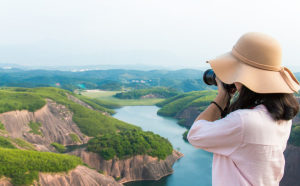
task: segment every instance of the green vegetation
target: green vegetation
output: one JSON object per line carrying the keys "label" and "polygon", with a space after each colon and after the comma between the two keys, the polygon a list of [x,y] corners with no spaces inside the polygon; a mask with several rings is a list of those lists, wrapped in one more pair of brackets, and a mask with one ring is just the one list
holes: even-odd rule
{"label": "green vegetation", "polygon": [[115,111],[108,108],[106,108],[104,107],[116,108],[120,107],[113,103],[106,103],[96,99],[90,98],[84,96],[78,95],[76,95],[77,98],[91,106],[93,108],[100,111],[109,113],[110,114],[114,114],[115,112]]}
{"label": "green vegetation", "polygon": [[56,150],[60,153],[64,153],[66,151],[66,147],[58,143],[54,143],[56,142],[50,144],[54,147],[55,147]]}
{"label": "green vegetation", "polygon": [[4,124],[0,121],[0,130],[5,130],[5,128]]}
{"label": "green vegetation", "polygon": [[[35,111],[43,107],[46,102],[45,99],[47,98],[52,100],[60,104],[67,106],[73,113],[73,120],[78,126],[83,133],[89,136],[96,136],[101,134],[110,133],[120,130],[139,128],[137,127],[111,117],[102,114],[101,112],[92,110],[87,108],[68,99],[67,93],[74,96],[76,95],[68,91],[56,88],[44,87],[39,88],[1,88],[0,93],[2,96],[0,103],[0,112],[4,108],[10,108],[10,110],[5,110],[8,111],[15,110],[14,103],[15,103],[14,98],[11,94],[17,94],[25,100],[24,102],[19,100],[20,107],[29,109],[31,111]],[[2,100],[6,100],[6,103],[2,101]],[[5,107],[5,105],[9,105],[9,107]]]}
{"label": "green vegetation", "polygon": [[215,91],[194,91],[192,92],[184,93],[166,100],[157,104],[157,106],[163,107],[158,111],[158,115],[174,117],[175,116],[182,111],[187,108],[191,106],[197,107],[201,110],[202,110],[207,107],[210,103],[215,97],[217,92]]}
{"label": "green vegetation", "polygon": [[32,94],[25,94],[21,92],[17,92],[22,88],[17,88],[13,90],[15,91],[9,91],[5,90],[5,89],[0,91],[0,98],[1,96],[0,103],[0,113],[1,113],[14,110],[25,110],[34,111],[40,108],[45,105],[46,101],[39,96],[40,95]]}
{"label": "green vegetation", "polygon": [[107,102],[110,104],[116,104],[120,106],[125,106],[144,105],[154,105],[159,102],[163,101],[165,99],[159,98],[154,98],[136,99],[121,99],[114,97],[115,94],[120,93],[122,92],[120,91],[107,91],[97,90],[99,91],[93,90],[95,91],[82,92],[82,95],[92,98],[93,98],[102,102]]}
{"label": "green vegetation", "polygon": [[40,127],[43,125],[39,122],[36,122],[30,121],[29,126],[31,129],[32,130],[28,132],[36,134],[39,135],[43,136],[41,135],[43,135],[40,129]]}
{"label": "green vegetation", "polygon": [[35,147],[30,143],[21,139],[17,138],[11,138],[10,140],[14,143],[19,147],[23,149],[30,150],[35,150]]}
{"label": "green vegetation", "polygon": [[289,143],[296,146],[300,146],[300,125],[293,125],[292,128],[289,140]]}
{"label": "green vegetation", "polygon": [[78,143],[76,142],[81,143],[81,140],[80,139],[76,134],[72,133],[68,135],[71,137],[71,138],[73,142]]}
{"label": "green vegetation", "polygon": [[188,141],[187,137],[189,130],[186,130],[182,135],[184,140],[187,141]]}
{"label": "green vegetation", "polygon": [[118,181],[122,178],[119,176],[114,178],[117,182]]}
{"label": "green vegetation", "polygon": [[17,185],[32,185],[33,181],[38,179],[38,172],[65,172],[75,168],[77,165],[82,164],[82,160],[78,157],[67,155],[62,155],[54,153],[45,152],[29,151],[25,150],[11,149],[0,148],[0,177],[4,176],[12,179],[11,180],[12,184]]}
{"label": "green vegetation", "polygon": [[121,159],[123,159],[135,155],[140,155],[147,154],[154,157],[158,157],[160,159],[164,159],[172,153],[172,146],[170,142],[166,139],[152,132],[145,132],[141,130],[130,130],[122,131],[118,133],[110,134],[106,134],[102,136],[99,136],[89,141],[88,144],[87,150],[98,153],[102,157],[107,160],[114,158],[116,156]]}
{"label": "green vegetation", "polygon": [[143,96],[151,95],[157,98],[167,98],[172,97],[178,95],[178,93],[177,91],[170,88],[162,87],[153,87],[155,88],[143,89],[135,89],[130,91],[118,93],[116,94],[115,95],[116,98],[125,99],[139,99]]}
{"label": "green vegetation", "polygon": [[0,136],[0,147],[5,148],[15,149],[16,148],[11,142],[11,141],[6,138],[2,136]]}

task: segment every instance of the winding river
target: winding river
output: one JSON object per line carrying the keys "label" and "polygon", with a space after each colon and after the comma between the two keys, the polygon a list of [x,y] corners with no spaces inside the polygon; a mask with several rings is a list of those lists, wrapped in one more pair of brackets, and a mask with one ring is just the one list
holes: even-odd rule
{"label": "winding river", "polygon": [[186,129],[183,127],[177,124],[177,120],[171,118],[163,117],[159,116],[156,114],[159,108],[155,106],[126,106],[115,110],[117,111],[114,117],[123,121],[139,126],[146,131],[152,131],[168,139],[172,144],[173,148],[183,153],[185,155],[180,159],[173,165],[174,173],[171,175],[165,177],[158,181],[141,181],[133,182],[125,184],[127,186],[191,186],[197,185],[204,186],[211,186],[211,174],[212,154],[202,150],[194,148],[187,142],[183,141],[182,135]]}

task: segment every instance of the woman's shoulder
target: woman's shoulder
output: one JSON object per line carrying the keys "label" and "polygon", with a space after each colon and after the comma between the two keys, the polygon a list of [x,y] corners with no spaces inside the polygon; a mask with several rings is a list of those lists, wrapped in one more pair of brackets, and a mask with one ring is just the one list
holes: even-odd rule
{"label": "woman's shoulder", "polygon": [[289,135],[292,121],[291,120],[283,121],[276,121],[273,119],[265,106],[261,104],[251,109],[241,109],[236,111],[240,115],[244,130],[244,141],[248,143],[260,144],[267,145],[274,145],[282,143],[283,139],[287,140]]}

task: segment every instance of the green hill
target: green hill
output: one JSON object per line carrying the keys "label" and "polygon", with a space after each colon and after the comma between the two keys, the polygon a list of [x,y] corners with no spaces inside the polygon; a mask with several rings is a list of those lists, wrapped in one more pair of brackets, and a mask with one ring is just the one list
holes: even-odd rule
{"label": "green hill", "polygon": [[133,129],[138,127],[132,125],[116,119],[112,117],[104,115],[98,111],[89,109],[83,106],[68,99],[68,94],[71,95],[76,96],[83,101],[90,105],[94,108],[98,110],[113,113],[110,109],[106,108],[99,104],[99,102],[95,102],[91,99],[76,95],[71,92],[62,89],[46,87],[41,88],[4,88],[0,89],[1,100],[0,101],[0,113],[16,110],[28,110],[33,112],[43,107],[46,103],[45,99],[47,98],[52,100],[60,104],[67,106],[73,113],[73,121],[77,124],[81,131],[83,133],[89,136],[95,136],[109,132],[114,132],[118,130]]}
{"label": "green hill", "polygon": [[131,156],[136,155],[142,155],[147,154],[151,156],[161,158],[159,159],[164,159],[171,154],[173,149],[171,143],[166,139],[152,132],[144,132],[140,130],[129,130],[114,134],[106,134],[102,136],[93,139],[89,141],[87,149],[89,151],[96,152],[107,160],[112,158],[116,156],[119,158],[124,159]]}
{"label": "green hill", "polygon": [[[168,140],[163,138],[158,135],[148,132],[141,131],[141,128],[116,119],[105,113],[113,113],[111,109],[117,107],[108,103],[87,98],[62,89],[46,87],[41,88],[4,88],[0,89],[1,100],[0,101],[0,113],[17,110],[28,110],[32,112],[42,108],[46,103],[49,98],[57,103],[64,105],[73,113],[72,118],[79,128],[81,132],[88,136],[93,137],[89,143],[99,147],[100,144],[95,144],[94,141],[106,144],[106,149],[110,149],[109,152],[113,149],[119,153],[105,155],[104,151],[100,149],[99,154],[108,159],[116,157],[121,158],[128,157],[139,154],[148,154],[155,157],[163,158],[172,153],[172,146]],[[34,151],[34,146],[27,142],[20,139],[15,139],[11,137],[5,137],[8,133],[5,129],[4,125],[0,121],[0,178],[3,176],[10,178],[13,185],[30,185],[34,180],[38,179],[38,172],[60,172],[67,171],[74,168],[83,162],[79,158],[72,156],[53,153],[40,152]],[[95,110],[90,109],[72,100],[69,95],[76,97],[87,104],[94,108]],[[40,123],[29,123],[33,133],[39,134]],[[65,152],[65,147],[57,143],[51,143],[60,152]],[[121,151],[121,147],[116,144],[122,143],[126,143],[126,151]],[[17,148],[27,149],[29,150],[21,150]]]}
{"label": "green hill", "polygon": [[209,104],[215,97],[217,93],[216,91],[194,91],[192,92],[184,93],[168,99],[157,104],[157,106],[162,107],[158,112],[159,115],[165,116],[174,117],[185,109],[191,106],[197,107],[201,110],[207,107]]}
{"label": "green hill", "polygon": [[74,168],[78,165],[82,163],[81,158],[69,155],[63,155],[54,153],[23,150],[3,148],[0,148],[0,178],[3,176],[10,178],[13,185],[29,185],[33,183],[33,180],[38,180],[38,172],[65,172]]}

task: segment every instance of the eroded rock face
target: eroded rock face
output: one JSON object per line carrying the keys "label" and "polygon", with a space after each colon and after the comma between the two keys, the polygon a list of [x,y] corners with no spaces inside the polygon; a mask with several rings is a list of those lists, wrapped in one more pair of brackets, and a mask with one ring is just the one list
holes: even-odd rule
{"label": "eroded rock face", "polygon": [[101,186],[99,185],[106,186],[119,186],[123,185],[119,183],[114,180],[114,178],[107,176],[105,176],[101,174],[94,170],[88,168],[84,166],[78,166],[77,168],[73,170],[68,173],[53,174],[45,173],[40,173],[39,178],[39,185],[44,186]]}
{"label": "eroded rock face", "polygon": [[[67,173],[40,173],[39,176],[39,181],[35,181],[33,185],[38,186],[101,186],[99,185],[106,186],[121,186],[123,185],[115,181],[113,177],[103,175],[94,170],[88,168],[84,166],[78,166],[73,170],[72,170]],[[4,178],[0,179],[0,186],[12,186],[12,185],[7,178]]]}
{"label": "eroded rock face", "polygon": [[187,127],[191,127],[196,118],[200,113],[199,108],[197,107],[189,107],[185,109],[181,112],[176,115],[175,118],[180,120],[183,119],[185,120],[185,122],[181,124]]}
{"label": "eroded rock face", "polygon": [[96,110],[95,109],[86,103],[75,97],[69,94],[67,94],[69,100],[70,100],[83,106],[92,110]]}
{"label": "eroded rock face", "polygon": [[[38,150],[45,151],[54,151],[50,144],[54,142],[59,143],[63,145],[72,145],[84,143],[88,142],[88,137],[82,134],[78,127],[72,120],[72,113],[63,105],[58,104],[53,101],[48,99],[46,105],[42,108],[33,113],[25,110],[19,111],[12,111],[0,114],[0,120],[4,125],[7,131],[11,137],[16,138],[21,138],[37,146]],[[35,134],[30,132],[31,130],[28,124],[32,121],[41,123],[42,125],[40,128],[42,135]],[[81,141],[82,142],[74,142],[69,134],[76,134]]]}
{"label": "eroded rock face", "polygon": [[9,179],[3,177],[3,178],[0,179],[0,186],[14,186],[10,183]]}
{"label": "eroded rock face", "polygon": [[71,154],[81,157],[84,162],[91,167],[108,175],[112,176],[116,178],[120,178],[119,182],[123,183],[131,181],[144,180],[158,180],[163,177],[172,173],[173,173],[172,164],[173,166],[174,162],[183,156],[183,154],[179,152],[174,150],[172,154],[168,156],[165,160],[157,160],[159,159],[146,155],[139,155],[126,159],[122,160],[114,159],[108,161],[104,159],[97,154],[92,152],[87,152],[83,149],[78,149],[70,153]]}
{"label": "eroded rock face", "polygon": [[293,186],[300,185],[300,147],[297,147],[292,145],[288,145],[284,153],[285,157],[285,168],[284,175],[280,183],[280,186]]}

